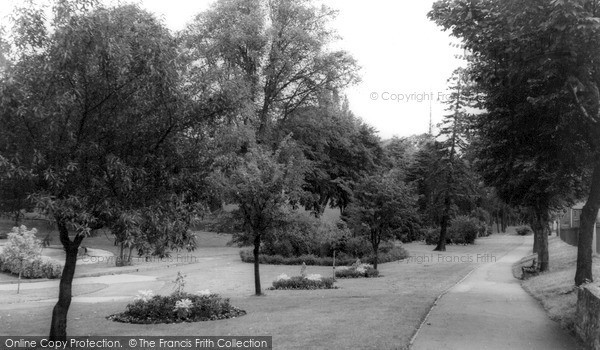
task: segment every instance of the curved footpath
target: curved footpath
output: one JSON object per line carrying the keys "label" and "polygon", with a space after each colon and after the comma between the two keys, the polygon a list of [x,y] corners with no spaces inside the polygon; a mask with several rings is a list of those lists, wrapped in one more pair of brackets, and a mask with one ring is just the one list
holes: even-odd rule
{"label": "curved footpath", "polygon": [[583,349],[572,336],[566,333],[559,324],[549,319],[541,305],[531,296],[522,289],[518,281],[512,276],[512,265],[528,253],[531,248],[531,240],[527,239],[525,243],[494,262],[487,263],[479,267],[440,298],[424,321],[410,348],[415,350],[444,349],[555,349],[566,350]]}

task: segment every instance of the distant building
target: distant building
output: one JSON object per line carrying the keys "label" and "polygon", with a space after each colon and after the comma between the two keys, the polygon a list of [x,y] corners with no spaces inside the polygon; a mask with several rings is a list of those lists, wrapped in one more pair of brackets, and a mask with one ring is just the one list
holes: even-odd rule
{"label": "distant building", "polygon": [[[580,219],[583,207],[586,202],[579,202],[566,210],[566,213],[560,217],[558,227],[558,234],[563,241],[571,245],[576,246],[578,245],[579,230],[581,221]],[[600,211],[594,226],[592,250],[594,254],[600,254],[600,241],[597,236],[600,231]]]}

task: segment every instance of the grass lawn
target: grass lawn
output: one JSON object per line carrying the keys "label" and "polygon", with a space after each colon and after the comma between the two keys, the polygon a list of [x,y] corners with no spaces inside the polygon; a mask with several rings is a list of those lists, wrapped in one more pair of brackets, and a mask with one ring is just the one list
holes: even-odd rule
{"label": "grass lawn", "polygon": [[[577,248],[562,242],[558,236],[549,237],[549,271],[528,279],[522,282],[523,288],[533,296],[538,299],[546,310],[550,318],[560,323],[563,328],[574,334],[574,323],[576,310],[577,296],[577,292],[574,286],[574,279],[576,270]],[[521,266],[531,264],[531,259],[525,259],[514,265],[513,272],[516,277],[520,277],[521,271]],[[600,275],[600,262],[597,257],[594,257],[593,275],[596,276]]]}
{"label": "grass lawn", "polygon": [[[200,263],[181,267],[182,271],[188,275],[189,291],[207,288],[231,299],[233,305],[246,310],[248,314],[237,319],[169,325],[135,325],[118,323],[106,320],[105,316],[124,311],[127,301],[94,304],[79,302],[73,303],[69,312],[68,334],[73,336],[100,335],[179,335],[215,336],[232,335],[272,335],[275,349],[404,349],[438,295],[458,281],[475,267],[477,263],[447,263],[446,259],[424,262],[406,261],[387,263],[380,266],[382,278],[339,280],[336,284],[340,289],[304,291],[265,291],[265,296],[252,296],[252,265],[241,262],[236,254],[222,255],[216,254]],[[45,335],[48,329],[53,302],[40,302],[15,305],[0,304],[0,333],[15,335]],[[449,246],[443,256],[460,256],[488,252],[500,256],[521,243],[493,237],[478,239],[475,246]],[[265,289],[278,274],[296,275],[299,270],[299,266],[261,265],[261,278]],[[169,293],[176,270],[164,270],[140,273],[157,276],[158,282],[165,282],[162,288],[151,288],[161,294]],[[101,291],[98,295],[133,295],[137,289],[145,289],[145,286],[130,283],[112,286]],[[430,255],[433,247],[418,243],[404,245],[414,255]],[[331,274],[331,267],[308,267],[309,273]],[[213,250],[233,249],[221,247]]]}

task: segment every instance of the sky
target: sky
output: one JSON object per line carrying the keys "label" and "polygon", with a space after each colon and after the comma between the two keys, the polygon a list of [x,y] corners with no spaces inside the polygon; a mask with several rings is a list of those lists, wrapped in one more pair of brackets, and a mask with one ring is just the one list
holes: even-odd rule
{"label": "sky", "polygon": [[[434,0],[319,0],[325,4],[340,11],[332,25],[342,38],[335,46],[351,53],[361,67],[362,82],[346,90],[352,111],[377,130],[380,136],[385,139],[395,136],[401,137],[428,132],[430,110],[434,125],[440,122],[444,114],[447,80],[455,68],[464,64],[453,56],[462,53],[449,44],[458,42],[426,18]],[[134,1],[163,18],[167,26],[173,30],[180,30],[196,14],[208,8],[212,0],[140,0]],[[19,0],[1,0],[0,5],[0,19],[4,17]]]}

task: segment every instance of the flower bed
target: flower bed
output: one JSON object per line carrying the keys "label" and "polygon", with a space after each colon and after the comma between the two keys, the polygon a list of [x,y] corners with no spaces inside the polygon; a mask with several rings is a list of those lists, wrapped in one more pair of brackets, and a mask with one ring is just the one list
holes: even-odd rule
{"label": "flower bed", "polygon": [[349,267],[343,266],[336,269],[335,274],[336,278],[363,278],[379,277],[379,271],[373,268],[373,266],[369,264],[359,264],[357,265],[353,265]]}
{"label": "flower bed", "polygon": [[140,291],[132,303],[128,304],[125,312],[108,316],[107,319],[119,322],[138,324],[147,324],[170,323],[193,322],[225,319],[238,317],[246,314],[246,312],[233,306],[229,303],[229,299],[220,297],[218,294],[214,294],[207,290],[197,292],[194,294],[183,292],[175,292],[168,296],[154,295],[152,291]]}
{"label": "flower bed", "polygon": [[296,276],[290,277],[285,274],[281,274],[273,283],[273,287],[270,289],[291,290],[303,290],[326,289],[335,289],[334,284],[333,278],[329,278],[323,277],[318,274],[312,274],[304,276]]}

